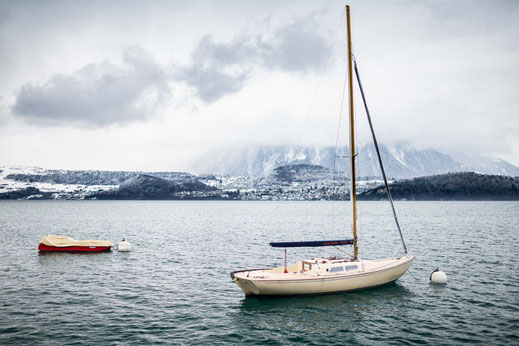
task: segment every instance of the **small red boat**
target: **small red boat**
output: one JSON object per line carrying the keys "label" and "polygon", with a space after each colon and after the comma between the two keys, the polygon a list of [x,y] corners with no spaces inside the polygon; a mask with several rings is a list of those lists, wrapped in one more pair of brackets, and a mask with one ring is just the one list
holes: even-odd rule
{"label": "small red boat", "polygon": [[39,242],[38,251],[65,251],[86,252],[90,252],[109,251],[114,244],[108,241],[104,240],[76,240],[66,236],[50,235],[41,238]]}

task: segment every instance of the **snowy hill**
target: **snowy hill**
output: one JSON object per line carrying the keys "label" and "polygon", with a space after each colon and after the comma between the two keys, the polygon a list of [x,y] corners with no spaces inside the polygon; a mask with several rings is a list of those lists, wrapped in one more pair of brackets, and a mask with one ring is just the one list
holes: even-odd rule
{"label": "snowy hill", "polygon": [[[342,171],[348,171],[348,163],[346,158],[336,158],[334,147],[318,147],[284,146],[261,146],[214,150],[197,159],[191,166],[190,171],[196,173],[207,173],[219,175],[240,176],[262,176],[267,175],[277,167],[287,165],[305,164],[322,166],[331,170]],[[458,155],[454,157],[432,149],[420,150],[404,144],[393,146],[380,145],[380,149],[387,175],[396,178],[409,178],[453,172],[472,171],[485,174],[519,176],[519,168],[503,160],[495,159],[478,155]],[[359,176],[369,176],[376,177],[380,176],[376,154],[374,147],[370,145],[361,147],[358,152],[359,162]],[[338,149],[339,156],[344,156],[348,149],[343,147]]]}
{"label": "snowy hill", "polygon": [[[82,198],[86,195],[95,192],[110,190],[117,188],[118,183],[114,183],[112,178],[111,180],[96,179],[92,180],[88,174],[82,174],[89,171],[75,171],[53,170],[47,170],[43,168],[30,166],[0,166],[0,194],[8,193],[25,190],[26,194],[34,195],[31,191],[37,191],[37,195],[46,196],[50,194],[52,199],[69,199],[72,197],[76,199]],[[6,198],[7,194],[0,197]],[[85,179],[78,178],[82,177]]]}
{"label": "snowy hill", "polygon": [[197,177],[191,174],[182,172],[155,172],[145,173],[129,171],[109,171],[91,170],[85,171],[63,170],[49,170],[37,167],[25,166],[0,166],[0,199],[81,199],[95,197],[117,199],[141,199],[145,197],[151,199],[163,199],[182,192],[191,192],[210,191],[214,190],[199,181]]}
{"label": "snowy hill", "polygon": [[215,191],[216,189],[190,177],[186,177],[181,179],[170,180],[144,174],[140,174],[122,183],[117,189],[101,192],[88,196],[88,198],[116,200],[169,200],[180,199],[187,196],[193,197],[193,192]]}

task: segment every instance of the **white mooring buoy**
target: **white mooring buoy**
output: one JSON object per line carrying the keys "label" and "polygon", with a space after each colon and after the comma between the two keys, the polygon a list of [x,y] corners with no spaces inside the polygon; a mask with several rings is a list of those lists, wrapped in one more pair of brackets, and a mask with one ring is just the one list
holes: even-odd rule
{"label": "white mooring buoy", "polygon": [[445,272],[441,271],[437,268],[431,275],[430,277],[430,281],[433,283],[438,284],[446,284],[447,282],[447,276]]}
{"label": "white mooring buoy", "polygon": [[130,243],[124,239],[118,244],[118,246],[117,250],[120,252],[129,252],[131,249],[131,243]]}

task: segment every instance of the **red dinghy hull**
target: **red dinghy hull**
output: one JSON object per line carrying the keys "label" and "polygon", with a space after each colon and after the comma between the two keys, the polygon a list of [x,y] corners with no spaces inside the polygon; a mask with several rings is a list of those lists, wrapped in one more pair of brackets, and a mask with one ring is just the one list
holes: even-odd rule
{"label": "red dinghy hull", "polygon": [[40,251],[59,251],[80,252],[94,252],[109,251],[111,247],[112,246],[78,246],[58,247],[54,247],[45,245],[40,243],[38,247],[39,252]]}

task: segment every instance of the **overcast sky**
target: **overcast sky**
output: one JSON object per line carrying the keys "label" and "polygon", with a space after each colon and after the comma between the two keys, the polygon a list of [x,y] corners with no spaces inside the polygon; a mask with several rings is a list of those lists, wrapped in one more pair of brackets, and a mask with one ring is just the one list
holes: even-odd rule
{"label": "overcast sky", "polygon": [[[335,145],[346,69],[344,1],[122,1],[0,1],[0,165],[17,164],[69,169],[153,170],[182,170],[201,154],[213,148],[276,144]],[[384,143],[407,142],[414,147],[494,155],[519,165],[519,1],[351,1],[353,45],[379,140]],[[358,121],[361,144],[366,140],[365,122]],[[364,116],[357,96],[356,103],[359,121]],[[346,129],[341,127],[341,142],[346,139]]]}

